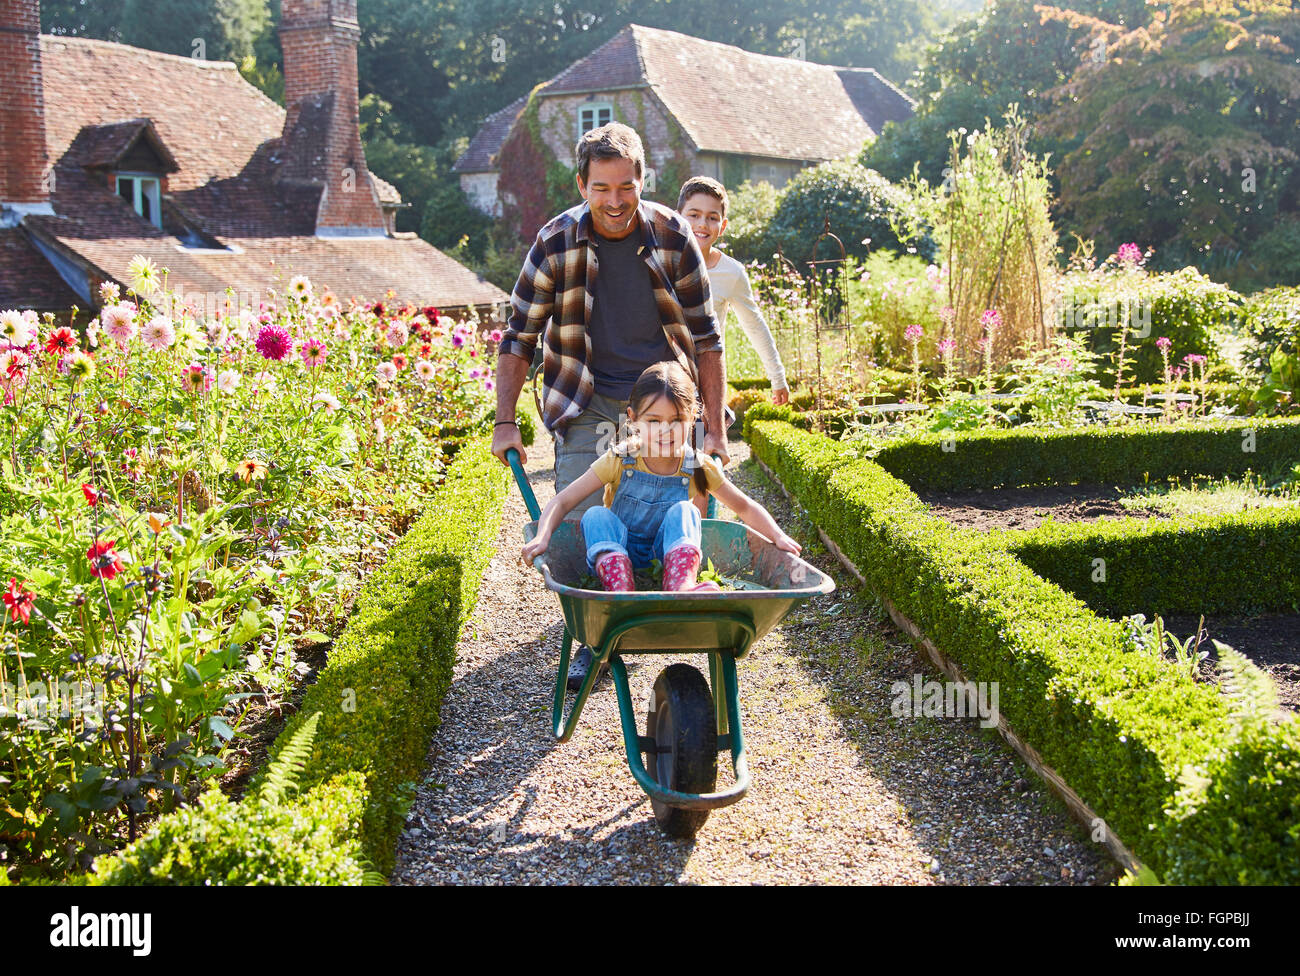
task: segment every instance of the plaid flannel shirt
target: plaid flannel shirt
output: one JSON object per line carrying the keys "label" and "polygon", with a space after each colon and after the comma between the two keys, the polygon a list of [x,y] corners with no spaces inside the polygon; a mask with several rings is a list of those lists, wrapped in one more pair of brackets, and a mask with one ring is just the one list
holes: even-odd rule
{"label": "plaid flannel shirt", "polygon": [[[598,270],[598,247],[587,202],[559,214],[542,227],[526,259],[511,296],[512,312],[498,349],[498,355],[512,354],[532,361],[538,337],[543,339],[542,421],[562,441],[563,425],[586,409],[594,391],[594,377],[587,363],[591,352],[587,328],[594,301]],[[679,361],[723,348],[721,329],[711,308],[708,277],[698,245],[687,222],[672,209],[643,199],[639,206],[641,246],[638,250],[649,268],[654,296],[669,343]]]}

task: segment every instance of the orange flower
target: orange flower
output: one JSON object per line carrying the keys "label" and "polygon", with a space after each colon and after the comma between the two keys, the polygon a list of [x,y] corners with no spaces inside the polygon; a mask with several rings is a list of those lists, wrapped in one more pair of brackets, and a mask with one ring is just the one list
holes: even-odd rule
{"label": "orange flower", "polygon": [[239,478],[246,483],[264,478],[267,471],[267,466],[263,463],[254,459],[245,459],[237,465],[237,473]]}

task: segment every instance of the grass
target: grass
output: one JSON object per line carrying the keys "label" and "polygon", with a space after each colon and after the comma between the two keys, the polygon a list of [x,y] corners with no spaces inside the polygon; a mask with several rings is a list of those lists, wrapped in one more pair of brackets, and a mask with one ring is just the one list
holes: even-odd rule
{"label": "grass", "polygon": [[1216,479],[1199,476],[1185,479],[1170,479],[1168,484],[1135,490],[1119,500],[1125,508],[1152,508],[1170,516],[1198,514],[1221,515],[1268,507],[1291,507],[1300,504],[1300,484],[1293,482],[1270,486],[1264,478],[1248,472],[1244,477],[1232,476]]}

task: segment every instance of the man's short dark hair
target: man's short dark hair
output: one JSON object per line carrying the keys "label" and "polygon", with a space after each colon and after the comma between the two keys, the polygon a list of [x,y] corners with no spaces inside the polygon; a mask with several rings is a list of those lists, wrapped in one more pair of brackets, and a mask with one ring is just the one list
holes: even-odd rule
{"label": "man's short dark hair", "polygon": [[637,179],[643,178],[645,169],[645,156],[642,141],[634,129],[622,123],[612,122],[584,133],[577,142],[575,153],[578,172],[585,187],[588,181],[591,159],[626,159],[634,163]]}
{"label": "man's short dark hair", "polygon": [[692,196],[702,193],[712,196],[719,201],[722,218],[726,218],[728,206],[728,197],[725,187],[717,180],[704,176],[696,176],[690,178],[682,185],[677,206],[678,212],[682,211],[687,200]]}

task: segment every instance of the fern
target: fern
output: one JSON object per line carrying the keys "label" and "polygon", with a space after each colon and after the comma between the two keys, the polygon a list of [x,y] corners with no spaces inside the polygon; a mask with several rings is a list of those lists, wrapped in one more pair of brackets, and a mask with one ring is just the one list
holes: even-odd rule
{"label": "fern", "polygon": [[256,796],[260,802],[274,804],[283,801],[289,793],[297,789],[299,778],[310,755],[321,714],[318,710],[310,716],[288,739],[278,757],[268,765]]}
{"label": "fern", "polygon": [[1214,639],[1214,643],[1219,655],[1219,666],[1223,673],[1222,690],[1232,703],[1232,719],[1237,731],[1260,728],[1268,725],[1279,706],[1276,686],[1271,678],[1240,652]]}

